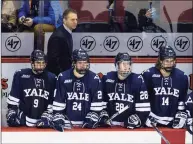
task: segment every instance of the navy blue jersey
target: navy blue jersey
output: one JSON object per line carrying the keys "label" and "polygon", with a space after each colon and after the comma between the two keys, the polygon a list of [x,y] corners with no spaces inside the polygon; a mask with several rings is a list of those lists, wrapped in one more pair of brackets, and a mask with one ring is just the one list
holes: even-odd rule
{"label": "navy blue jersey", "polygon": [[13,79],[12,86],[10,94],[7,99],[8,107],[9,108],[15,109],[19,108],[19,110],[23,111],[26,117],[26,125],[29,126],[34,126],[36,123],[41,117],[42,113],[46,110],[52,110],[52,107],[54,92],[56,80],[56,76],[55,75],[51,73],[46,71],[39,75],[33,74],[32,69],[26,68],[28,69],[22,69],[18,71],[15,72]]}
{"label": "navy blue jersey", "polygon": [[160,70],[155,67],[153,67],[143,72],[144,81],[145,81],[148,91],[150,98],[151,107],[151,111],[150,115],[156,118],[158,122],[159,123],[165,125],[170,125],[173,120],[177,111],[183,111],[185,110],[184,103],[188,88],[188,77],[180,70],[176,68],[174,68],[169,77],[163,77],[161,73],[160,74]]}
{"label": "navy blue jersey", "polygon": [[186,96],[185,101],[186,113],[187,111],[188,118],[193,118],[193,92],[192,92]]}
{"label": "navy blue jersey", "polygon": [[72,123],[74,125],[78,126],[82,125],[85,118],[88,112],[93,112],[91,111],[98,113],[103,109],[102,96],[101,85],[101,81],[98,75],[90,71],[87,72],[83,77],[79,78],[75,77],[73,73],[73,69],[69,69],[69,70],[63,72],[59,74],[58,79],[56,85],[56,94],[54,98],[53,107],[54,113],[61,113],[67,116]]}
{"label": "navy blue jersey", "polygon": [[105,76],[103,76],[103,81],[104,103],[106,103],[107,109],[106,109],[110,117],[128,105],[129,105],[129,109],[128,109],[113,119],[112,122],[113,125],[121,125],[127,120],[129,116],[133,114],[137,114],[141,120],[142,124],[142,126],[145,122],[150,111],[150,105],[147,90],[142,76],[134,73],[132,73],[124,80],[119,80],[118,77],[117,72],[110,72]]}

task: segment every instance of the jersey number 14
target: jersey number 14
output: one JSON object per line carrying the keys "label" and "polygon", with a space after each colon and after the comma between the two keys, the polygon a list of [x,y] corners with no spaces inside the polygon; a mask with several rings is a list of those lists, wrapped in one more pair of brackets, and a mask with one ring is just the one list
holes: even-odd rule
{"label": "jersey number 14", "polygon": [[169,105],[169,97],[163,97],[162,100],[162,105]]}

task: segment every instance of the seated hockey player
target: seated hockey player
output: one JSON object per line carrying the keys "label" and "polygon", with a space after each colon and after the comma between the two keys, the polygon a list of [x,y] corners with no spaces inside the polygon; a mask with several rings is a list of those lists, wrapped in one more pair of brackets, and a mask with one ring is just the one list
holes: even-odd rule
{"label": "seated hockey player", "polygon": [[103,108],[102,104],[102,99],[101,82],[98,75],[89,70],[90,66],[88,54],[84,50],[80,49],[75,49],[72,54],[72,62],[73,60],[72,68],[59,74],[58,79],[56,83],[56,94],[54,98],[53,107],[53,111],[54,115],[53,120],[53,128],[59,131],[62,131],[66,128],[72,128],[73,126],[77,127],[88,128],[96,128],[98,124],[99,114]]}
{"label": "seated hockey player", "polygon": [[[116,69],[118,71],[112,71],[103,76],[103,92],[104,104],[106,104],[106,109],[103,109],[100,116],[100,126],[121,126],[123,127],[132,129],[142,127],[145,123],[149,114],[150,110],[150,104],[147,90],[142,76],[138,74],[133,73],[131,69],[132,63],[131,58],[128,53],[118,53],[115,59],[115,63]],[[128,105],[128,109],[127,109],[112,119],[111,118],[115,113],[119,112],[125,108]]]}
{"label": "seated hockey player", "polygon": [[185,103],[186,110],[187,114],[187,118],[186,125],[187,129],[189,132],[189,133],[193,135],[193,92],[192,92],[186,96]]}
{"label": "seated hockey player", "polygon": [[176,65],[176,54],[174,50],[169,46],[165,46],[167,47],[161,47],[159,53],[158,59],[156,65],[143,72],[142,74],[147,87],[150,98],[151,107],[151,111],[149,116],[146,122],[147,127],[152,127],[152,123],[156,126],[164,126],[172,128],[181,128],[184,126],[187,116],[185,112],[185,108],[184,104],[185,100],[185,96],[187,95],[188,85],[188,78],[184,73],[184,72],[175,67]]}
{"label": "seated hockey player", "polygon": [[27,68],[16,71],[13,78],[12,86],[10,94],[8,97],[7,101],[8,105],[8,111],[6,117],[8,126],[13,127],[19,126],[40,127],[49,127],[52,119],[52,108],[53,98],[56,80],[56,76],[53,74],[45,70],[46,66],[46,57],[42,50],[34,50],[31,55],[31,67],[33,68]]}

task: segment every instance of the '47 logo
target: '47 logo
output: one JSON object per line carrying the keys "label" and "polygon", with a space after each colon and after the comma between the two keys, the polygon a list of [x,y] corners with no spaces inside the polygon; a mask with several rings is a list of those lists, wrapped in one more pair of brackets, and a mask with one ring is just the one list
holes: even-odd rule
{"label": "'47 logo", "polygon": [[13,52],[18,50],[21,46],[21,39],[20,41],[19,37],[15,36],[11,36],[7,38],[5,44],[5,45],[8,50]]}
{"label": "'47 logo", "polygon": [[142,47],[143,46],[143,42],[141,38],[137,36],[134,36],[130,38],[129,39],[127,42],[127,46],[131,51],[135,52],[139,51]]}
{"label": "'47 logo", "polygon": [[165,47],[167,43],[165,38],[161,36],[157,36],[153,38],[151,42],[151,46],[154,51],[157,52],[158,52],[161,47]]}
{"label": "'47 logo", "polygon": [[119,45],[119,41],[118,38],[117,38],[114,36],[110,36],[106,38],[103,43],[104,48],[108,51],[112,52],[118,49]]}
{"label": "'47 logo", "polygon": [[81,48],[88,52],[88,51],[92,51],[95,47],[96,46],[96,42],[94,38],[90,36],[86,36],[82,38],[80,42],[80,44]]}
{"label": "'47 logo", "polygon": [[184,36],[181,36],[177,37],[174,43],[175,48],[179,51],[181,52],[185,51],[189,48],[190,44],[190,42],[188,38]]}

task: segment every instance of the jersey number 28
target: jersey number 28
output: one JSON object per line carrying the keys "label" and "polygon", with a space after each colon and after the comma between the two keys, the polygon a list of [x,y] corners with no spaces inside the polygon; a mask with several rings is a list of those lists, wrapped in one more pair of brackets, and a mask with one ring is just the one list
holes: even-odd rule
{"label": "jersey number 28", "polygon": [[124,108],[124,103],[116,103],[116,111],[119,111]]}

